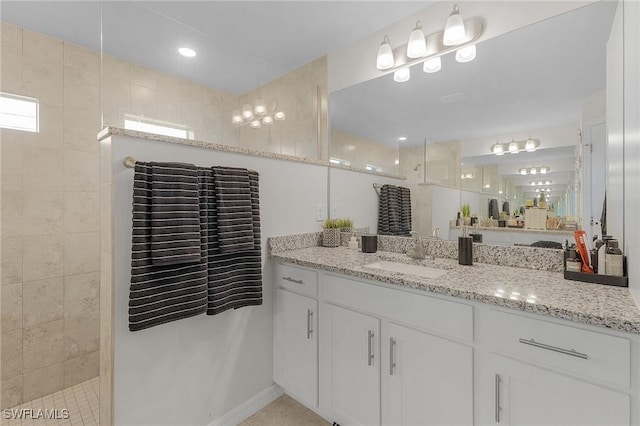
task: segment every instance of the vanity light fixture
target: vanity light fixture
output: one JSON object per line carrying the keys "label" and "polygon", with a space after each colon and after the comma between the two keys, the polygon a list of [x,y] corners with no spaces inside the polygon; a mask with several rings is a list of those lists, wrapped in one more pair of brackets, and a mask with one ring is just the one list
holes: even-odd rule
{"label": "vanity light fixture", "polygon": [[544,181],[541,180],[537,181],[530,181],[530,185],[532,186],[536,186],[551,185],[552,182],[553,181],[549,180]]}
{"label": "vanity light fixture", "polygon": [[410,78],[410,69],[407,67],[394,71],[394,81],[402,83],[408,81]]}
{"label": "vanity light fixture", "polygon": [[379,47],[377,57],[377,69],[382,70],[386,70],[394,66],[394,57],[392,49],[390,45],[390,41],[389,37],[385,35],[382,42]]}
{"label": "vanity light fixture", "polygon": [[473,179],[474,177],[473,173],[467,172],[468,173],[463,173],[461,174],[461,178],[462,180],[469,179]]}
{"label": "vanity light fixture", "polygon": [[526,151],[527,152],[532,152],[536,151],[540,144],[539,140],[530,138],[529,139],[517,141],[512,139],[512,141],[507,143],[503,143],[497,142],[490,147],[491,153],[498,155],[502,155],[506,152],[513,154]]}
{"label": "vanity light fixture", "polygon": [[465,38],[466,32],[464,23],[462,18],[459,12],[459,8],[457,4],[455,4],[453,10],[447,19],[444,31],[444,34],[442,42],[444,46],[453,46],[461,43]]}
{"label": "vanity light fixture", "polygon": [[[547,166],[543,166],[539,167],[521,168],[518,170],[521,175],[535,175],[539,173],[541,174],[545,174],[549,172],[550,168]],[[529,183],[532,185],[536,184],[535,183],[535,181]],[[539,184],[542,185],[542,181],[539,181]],[[549,184],[551,183],[550,179],[549,181],[548,179]]]}
{"label": "vanity light fixture", "polygon": [[277,111],[277,105],[274,101],[269,105],[261,98],[257,98],[253,105],[248,103],[243,105],[241,109],[235,109],[232,114],[232,123],[241,126],[248,125],[253,129],[260,129],[264,125],[270,125],[274,123],[274,120],[279,121],[285,120],[286,116],[283,110]]}
{"label": "vanity light fixture", "polygon": [[192,49],[187,47],[181,47],[178,49],[178,53],[179,53],[183,56],[188,58],[192,58],[196,56],[196,54],[195,50]]}
{"label": "vanity light fixture", "polygon": [[462,63],[472,61],[476,56],[476,47],[475,43],[482,35],[484,28],[484,24],[481,18],[471,18],[465,22],[462,18],[457,3],[447,20],[444,30],[433,33],[425,36],[421,22],[418,20],[409,37],[407,44],[392,48],[389,37],[385,35],[382,42],[379,46],[376,59],[376,68],[382,71],[390,70],[395,71],[393,79],[397,82],[407,82],[410,78],[409,67],[423,62],[423,72],[428,73],[436,73],[442,68],[441,56],[455,51],[456,60]]}

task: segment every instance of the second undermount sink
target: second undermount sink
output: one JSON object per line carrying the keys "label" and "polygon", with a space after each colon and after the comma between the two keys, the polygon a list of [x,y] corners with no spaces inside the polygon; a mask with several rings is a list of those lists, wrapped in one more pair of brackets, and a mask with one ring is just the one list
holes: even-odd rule
{"label": "second undermount sink", "polygon": [[448,272],[447,270],[418,265],[395,262],[380,260],[363,266],[366,268],[378,269],[392,272],[396,272],[414,275],[427,278],[438,278],[444,275]]}

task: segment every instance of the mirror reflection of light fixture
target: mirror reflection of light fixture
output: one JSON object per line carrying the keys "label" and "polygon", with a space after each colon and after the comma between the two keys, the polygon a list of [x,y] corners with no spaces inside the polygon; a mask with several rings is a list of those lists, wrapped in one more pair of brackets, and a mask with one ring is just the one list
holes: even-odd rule
{"label": "mirror reflection of light fixture", "polygon": [[253,129],[260,129],[264,123],[264,125],[270,125],[274,123],[274,120],[279,121],[285,120],[286,116],[284,111],[278,110],[276,102],[271,102],[269,106],[262,98],[257,98],[253,105],[249,104],[243,104],[241,109],[235,109],[232,114],[232,123],[241,126],[248,125]]}
{"label": "mirror reflection of light fixture", "polygon": [[464,41],[466,33],[464,23],[462,18],[459,12],[459,8],[457,4],[455,4],[453,10],[447,19],[444,31],[443,39],[442,43],[446,46],[453,46],[461,43]]}
{"label": "mirror reflection of light fixture", "polygon": [[461,63],[465,63],[470,62],[476,58],[476,48],[475,44],[471,44],[473,45],[466,46],[456,51],[456,55],[455,58],[457,62]]}
{"label": "mirror reflection of light fixture", "polygon": [[426,73],[433,73],[438,72],[441,68],[441,60],[440,56],[435,58],[429,59],[424,62],[423,67],[423,71]]}
{"label": "mirror reflection of light fixture", "polygon": [[407,44],[407,57],[412,58],[412,59],[421,57],[426,55],[427,51],[425,37],[424,33],[422,29],[421,22],[418,20],[415,27],[412,31],[410,35],[409,40]]}
{"label": "mirror reflection of light fixture", "polygon": [[540,180],[538,181],[530,181],[530,185],[533,186],[551,185],[552,181],[551,180],[547,180],[545,181]]}
{"label": "mirror reflection of light fixture", "polygon": [[540,145],[540,141],[536,139],[530,139],[517,141],[512,139],[512,141],[507,143],[503,143],[497,142],[490,147],[491,153],[498,155],[502,155],[507,152],[514,154],[525,151],[529,152],[533,152],[537,150]]}
{"label": "mirror reflection of light fixture", "polygon": [[[535,175],[539,173],[541,174],[545,174],[549,172],[550,168],[547,166],[543,166],[539,167],[521,168],[518,170],[521,175]],[[534,182],[531,182],[531,185],[535,184],[535,180]],[[539,181],[539,184],[542,185],[542,181]],[[552,183],[550,182],[552,181],[548,180],[548,184]]]}
{"label": "mirror reflection of light fixture", "polygon": [[410,78],[410,69],[407,67],[394,71],[394,81],[399,82],[405,82],[409,80]]}
{"label": "mirror reflection of light fixture", "polygon": [[382,42],[379,47],[377,57],[377,69],[381,70],[385,70],[393,67],[394,63],[394,57],[392,49],[390,43],[389,37],[385,35]]}

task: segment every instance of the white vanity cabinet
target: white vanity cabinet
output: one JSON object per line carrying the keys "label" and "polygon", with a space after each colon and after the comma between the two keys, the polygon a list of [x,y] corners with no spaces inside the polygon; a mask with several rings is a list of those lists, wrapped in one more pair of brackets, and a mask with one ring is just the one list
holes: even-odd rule
{"label": "white vanity cabinet", "polygon": [[476,424],[565,426],[572,425],[630,425],[631,398],[629,393],[631,372],[630,340],[622,338],[513,314],[488,309],[481,313],[478,330],[478,351],[476,394]]}
{"label": "white vanity cabinet", "polygon": [[305,269],[279,265],[276,271],[277,284],[274,317],[274,381],[284,388],[289,393],[301,402],[312,408],[317,407],[318,401],[318,312],[317,289],[317,272]]}
{"label": "white vanity cabinet", "polygon": [[473,423],[473,348],[464,341],[472,341],[473,310],[470,306],[323,273],[321,280],[320,364],[321,380],[320,406],[331,419],[342,425],[468,425]]}

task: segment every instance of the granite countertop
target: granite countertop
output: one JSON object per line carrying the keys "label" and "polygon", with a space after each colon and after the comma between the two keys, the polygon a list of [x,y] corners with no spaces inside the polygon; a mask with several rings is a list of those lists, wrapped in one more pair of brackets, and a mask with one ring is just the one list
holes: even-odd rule
{"label": "granite countertop", "polygon": [[[414,261],[403,254],[390,252],[364,253],[344,247],[331,248],[321,247],[310,247],[301,249],[272,253],[271,258],[277,261],[313,268],[423,291],[515,309],[523,311],[636,334],[640,334],[640,307],[636,304],[627,288],[609,286],[565,280],[562,273],[476,263],[472,266],[462,266],[452,259],[437,259],[433,261]],[[432,279],[412,275],[362,267],[378,260],[385,260],[448,269],[447,273],[440,278]]]}
{"label": "granite countertop", "polygon": [[[474,233],[476,231],[485,231],[508,232],[528,233],[537,234],[543,234],[562,235],[569,236],[573,239],[574,231],[562,230],[534,229],[511,227],[493,227],[477,226],[479,227],[471,226],[467,226],[467,228],[470,233]],[[462,229],[462,226],[450,226],[450,229]]]}

